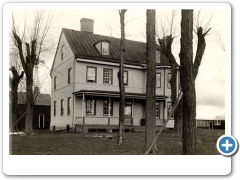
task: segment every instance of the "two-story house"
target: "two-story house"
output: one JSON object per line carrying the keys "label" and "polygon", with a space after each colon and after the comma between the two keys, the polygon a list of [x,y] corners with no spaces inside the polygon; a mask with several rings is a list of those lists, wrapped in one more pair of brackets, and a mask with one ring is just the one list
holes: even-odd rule
{"label": "two-story house", "polygon": [[[101,35],[93,34],[94,21],[90,19],[84,18],[80,20],[81,31],[66,29],[62,29],[51,72],[52,83],[51,98],[51,122],[50,129],[53,130],[65,129],[67,125],[79,132],[90,132],[96,130],[101,131],[110,130],[117,131],[119,122],[119,88],[117,75],[119,70],[120,54],[120,39]],[[129,40],[125,40],[125,51],[124,79],[125,89],[125,129],[132,129],[143,126],[146,110],[146,43]],[[170,85],[171,71],[168,59],[161,53],[159,48],[157,48],[156,55],[156,60],[157,64],[156,71],[156,122],[157,126],[161,126],[164,122],[171,106],[171,89]]]}

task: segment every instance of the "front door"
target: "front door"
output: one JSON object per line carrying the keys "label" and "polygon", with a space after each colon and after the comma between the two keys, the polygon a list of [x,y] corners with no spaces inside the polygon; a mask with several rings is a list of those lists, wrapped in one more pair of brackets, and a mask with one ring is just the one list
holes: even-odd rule
{"label": "front door", "polygon": [[39,128],[42,129],[44,128],[44,114],[39,114]]}
{"label": "front door", "polygon": [[127,125],[131,125],[132,121],[132,105],[131,101],[126,101],[125,104],[124,113],[125,123],[123,124]]}

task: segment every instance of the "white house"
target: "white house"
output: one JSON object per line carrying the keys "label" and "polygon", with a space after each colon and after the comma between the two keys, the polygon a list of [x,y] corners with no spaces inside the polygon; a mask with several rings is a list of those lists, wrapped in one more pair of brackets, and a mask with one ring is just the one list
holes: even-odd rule
{"label": "white house", "polygon": [[[98,131],[112,130],[117,132],[119,119],[119,90],[117,74],[119,70],[120,54],[120,39],[101,35],[94,34],[93,30],[94,20],[84,18],[80,20],[81,26],[81,31],[66,29],[62,29],[51,72],[52,83],[51,96],[51,120],[50,129],[65,129],[67,125],[79,132]],[[124,79],[126,96],[125,113],[125,129],[136,129],[144,126],[146,94],[146,43],[129,40],[125,40],[125,46],[126,50],[125,54]],[[161,53],[158,47],[156,53],[157,57],[156,60],[157,64],[156,71],[156,122],[157,126],[163,125],[171,105],[171,89],[169,81],[171,77],[170,65],[168,59]],[[179,87],[179,78],[176,86]]]}

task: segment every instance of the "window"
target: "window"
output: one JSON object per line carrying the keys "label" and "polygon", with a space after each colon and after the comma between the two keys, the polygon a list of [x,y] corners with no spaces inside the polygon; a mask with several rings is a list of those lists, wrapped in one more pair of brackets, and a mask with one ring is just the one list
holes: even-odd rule
{"label": "window", "polygon": [[96,101],[91,99],[92,100],[86,100],[86,115],[95,115],[95,111],[96,103],[95,105]]}
{"label": "window", "polygon": [[168,77],[167,82],[167,86],[170,90],[171,86],[171,73],[168,73],[168,76],[167,79]]}
{"label": "window", "polygon": [[103,69],[103,83],[106,84],[112,84],[112,69]]}
{"label": "window", "polygon": [[219,120],[215,120],[214,123],[214,125],[219,126],[221,125],[221,121]]}
{"label": "window", "polygon": [[132,105],[131,101],[126,100],[125,103],[124,114],[125,118],[131,118],[132,116]]}
{"label": "window", "polygon": [[160,103],[158,102],[156,102],[156,118],[160,118]]}
{"label": "window", "polygon": [[64,58],[64,45],[62,45],[61,50],[61,60],[65,59]]}
{"label": "window", "polygon": [[64,114],[64,99],[62,99],[61,102],[61,116],[65,115]]}
{"label": "window", "polygon": [[111,100],[112,99],[106,99],[108,100],[104,100],[103,103],[103,115],[111,115],[112,116],[113,115],[112,111],[113,107],[112,109],[113,105],[113,104]]}
{"label": "window", "polygon": [[156,53],[156,63],[160,63],[160,51],[157,50]]}
{"label": "window", "polygon": [[127,87],[128,83],[128,71],[124,71],[124,75],[123,79],[124,81],[124,85],[126,85]]}
{"label": "window", "polygon": [[72,79],[71,81],[72,78],[71,73],[72,68],[69,68],[68,71],[68,84],[71,84]]}
{"label": "window", "polygon": [[102,42],[102,54],[105,55],[109,55],[109,43],[107,42]]}
{"label": "window", "polygon": [[96,67],[87,67],[87,82],[94,82],[95,84],[96,80],[96,71],[97,71]]}
{"label": "window", "polygon": [[54,90],[56,90],[57,82],[57,76],[55,76],[54,79]]}
{"label": "window", "polygon": [[67,115],[70,115],[71,113],[71,97],[68,97],[68,104]]}
{"label": "window", "polygon": [[[172,103],[170,102],[167,103],[168,112],[168,116],[169,116],[172,109]],[[173,113],[170,118],[171,119],[175,118],[173,116]]]}
{"label": "window", "polygon": [[161,73],[157,73],[156,76],[156,87],[161,87]]}
{"label": "window", "polygon": [[55,117],[56,115],[56,101],[54,101],[54,113],[53,113]]}

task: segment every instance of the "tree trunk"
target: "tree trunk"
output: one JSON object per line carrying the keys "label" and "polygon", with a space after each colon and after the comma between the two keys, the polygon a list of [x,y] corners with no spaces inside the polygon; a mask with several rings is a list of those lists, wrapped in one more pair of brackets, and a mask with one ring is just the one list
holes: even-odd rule
{"label": "tree trunk", "polygon": [[193,73],[193,45],[192,41],[193,37],[193,10],[182,10],[181,31],[181,38],[180,43],[181,41],[180,59],[181,67],[180,71],[181,73],[181,85],[183,93],[183,132],[182,136],[183,148],[183,154],[186,155],[192,155],[195,153],[196,141],[196,120],[195,122],[196,114],[196,106],[195,87]]}
{"label": "tree trunk", "polygon": [[120,10],[119,12],[120,16],[121,32],[120,52],[120,64],[118,76],[119,82],[120,97],[119,108],[119,128],[118,139],[118,143],[119,145],[123,144],[124,126],[124,117],[125,99],[125,94],[124,77],[124,62],[125,44],[125,22],[124,24],[125,14],[126,10]]}
{"label": "tree trunk", "polygon": [[32,120],[33,122],[33,77],[32,79],[33,75],[32,75],[33,73],[30,69],[29,72],[30,73],[26,75],[26,95],[27,101],[26,114],[25,125],[25,129],[24,133],[27,135],[34,134],[33,129]]}
{"label": "tree trunk", "polygon": [[10,120],[11,118],[10,124],[11,132],[18,132],[17,114],[18,108],[18,86],[21,79],[23,78],[24,72],[22,71],[20,75],[18,73],[15,67],[16,66],[12,66],[9,70],[13,72],[12,73],[13,76],[14,77],[10,78],[10,84],[9,84],[11,88],[11,112]]}
{"label": "tree trunk", "polygon": [[[171,83],[170,81],[171,87],[171,99],[173,105],[176,101],[178,96],[177,87],[177,68],[178,66],[175,58],[172,53],[171,49],[173,40],[172,35],[170,35],[166,37],[158,40],[161,47],[162,52],[168,59],[170,63],[171,69]],[[182,133],[182,99],[174,112],[174,125],[173,134],[181,135]]]}
{"label": "tree trunk", "polygon": [[[155,32],[155,10],[147,10],[147,23],[146,27],[147,41],[146,47],[147,55],[147,74],[146,93],[146,122],[145,149],[147,151],[156,136],[156,53]],[[154,153],[157,151],[157,147],[156,143],[153,147],[151,152]]]}

